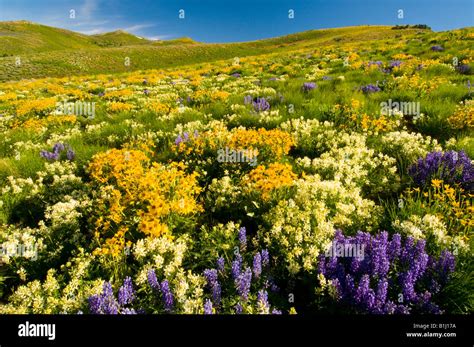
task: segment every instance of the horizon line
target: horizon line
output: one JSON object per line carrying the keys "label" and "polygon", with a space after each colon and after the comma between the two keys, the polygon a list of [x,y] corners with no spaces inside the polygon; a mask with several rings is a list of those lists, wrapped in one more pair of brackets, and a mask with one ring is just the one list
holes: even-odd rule
{"label": "horizon line", "polygon": [[[242,43],[259,41],[283,37],[300,33],[312,31],[339,29],[361,27],[395,27],[401,25],[385,24],[363,24],[343,26],[339,26],[320,28],[289,32],[283,35],[274,36],[258,38],[253,40],[239,41],[219,41],[221,42],[196,41],[191,37],[187,36],[183,36],[166,39],[155,39],[152,37],[159,37],[160,35],[147,36],[134,34],[121,28],[114,29],[107,31],[91,34],[73,30],[68,28],[50,25],[23,19],[16,20],[0,20],[0,23],[16,23],[21,22],[36,25],[40,25],[52,28],[64,30],[90,37],[108,34],[112,33],[121,32],[146,40],[155,42],[176,40],[186,38],[190,39],[198,43],[216,44],[231,43]],[[401,26],[410,25],[408,26],[419,25],[427,25],[430,29],[419,29],[422,30],[429,30],[437,33],[474,28],[474,26],[461,27],[447,30],[433,30],[429,24],[419,23],[411,24],[407,23]],[[413,30],[417,28],[409,28]],[[164,36],[171,36],[169,35],[161,35]]]}

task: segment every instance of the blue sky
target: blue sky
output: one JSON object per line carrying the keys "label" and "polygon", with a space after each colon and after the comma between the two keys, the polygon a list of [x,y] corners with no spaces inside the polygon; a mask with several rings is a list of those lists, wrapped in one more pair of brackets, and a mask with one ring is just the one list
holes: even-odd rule
{"label": "blue sky", "polygon": [[[302,0],[132,0],[0,0],[0,21],[22,19],[72,30],[88,34],[92,34],[122,29],[139,36],[156,39],[169,39],[186,36],[202,42],[223,42],[246,41],[278,36],[311,29],[338,27],[351,25],[376,24],[392,25],[399,24],[427,24],[437,31],[470,26],[474,26],[474,0]],[[179,9],[184,9],[185,19],[179,19]],[[294,10],[294,19],[287,18],[289,9]],[[398,19],[398,9],[403,9],[404,19]],[[75,10],[75,18],[70,18],[70,9]]]}

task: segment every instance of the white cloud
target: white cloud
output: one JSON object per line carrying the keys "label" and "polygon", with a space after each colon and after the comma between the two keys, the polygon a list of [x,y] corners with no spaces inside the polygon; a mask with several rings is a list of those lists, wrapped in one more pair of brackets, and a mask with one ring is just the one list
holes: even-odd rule
{"label": "white cloud", "polygon": [[86,21],[74,23],[70,26],[76,27],[85,26],[99,26],[107,24],[111,23],[110,22],[110,20],[98,20],[96,21]]}
{"label": "white cloud", "polygon": [[[76,30],[79,32],[88,35],[92,35],[109,32],[114,31],[119,29],[114,26],[101,26],[97,28],[90,28],[90,23],[85,22],[80,24],[80,26],[84,25],[85,27],[81,30]],[[139,25],[134,25],[120,29],[126,32],[134,34],[142,29],[152,27],[156,25],[152,24],[137,24]],[[152,40],[163,40],[172,37],[172,35],[160,35],[149,37],[146,35],[140,35],[139,38],[146,38]],[[105,22],[105,24],[109,22]]]}
{"label": "white cloud", "polygon": [[105,28],[94,28],[96,29],[87,30],[83,30],[77,31],[80,33],[87,35],[93,35],[103,33],[110,31]]}
{"label": "white cloud", "polygon": [[172,35],[159,35],[155,36],[146,36],[147,39],[152,40],[165,40],[170,38],[174,36]]}
{"label": "white cloud", "polygon": [[86,18],[91,18],[91,17],[93,13],[97,8],[97,0],[85,0],[83,5],[81,6],[80,11],[80,15],[84,16]]}
{"label": "white cloud", "polygon": [[136,25],[133,25],[125,28],[121,30],[123,30],[127,32],[131,32],[132,33],[136,31],[140,31],[141,29],[153,27],[156,25],[154,24],[140,24]]}

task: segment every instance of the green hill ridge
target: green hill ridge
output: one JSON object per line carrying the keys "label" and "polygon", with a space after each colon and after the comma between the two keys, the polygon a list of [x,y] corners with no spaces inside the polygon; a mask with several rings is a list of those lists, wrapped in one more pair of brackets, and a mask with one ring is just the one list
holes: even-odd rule
{"label": "green hill ridge", "polygon": [[[392,30],[392,26],[360,26],[306,31],[279,37],[248,42],[228,43],[198,43],[189,38],[184,38],[165,41],[154,41],[139,37],[121,30],[97,35],[86,35],[67,30],[24,21],[0,22],[0,81],[45,77],[59,77],[73,74],[77,75],[122,72],[155,68],[164,68],[241,57],[258,55],[297,49],[326,46],[345,43],[392,39],[401,36],[401,30]],[[403,30],[403,35],[422,35],[432,31],[426,29],[408,28]],[[21,64],[16,64],[19,58]],[[127,66],[126,61],[131,62]]]}

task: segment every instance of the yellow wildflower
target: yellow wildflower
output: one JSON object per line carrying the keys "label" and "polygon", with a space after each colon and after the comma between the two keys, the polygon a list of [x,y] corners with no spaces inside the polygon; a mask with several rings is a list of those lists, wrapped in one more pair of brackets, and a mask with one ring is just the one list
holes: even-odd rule
{"label": "yellow wildflower", "polygon": [[438,189],[439,187],[440,189],[442,182],[443,184],[443,180],[436,179],[432,179],[431,182],[433,187]]}

